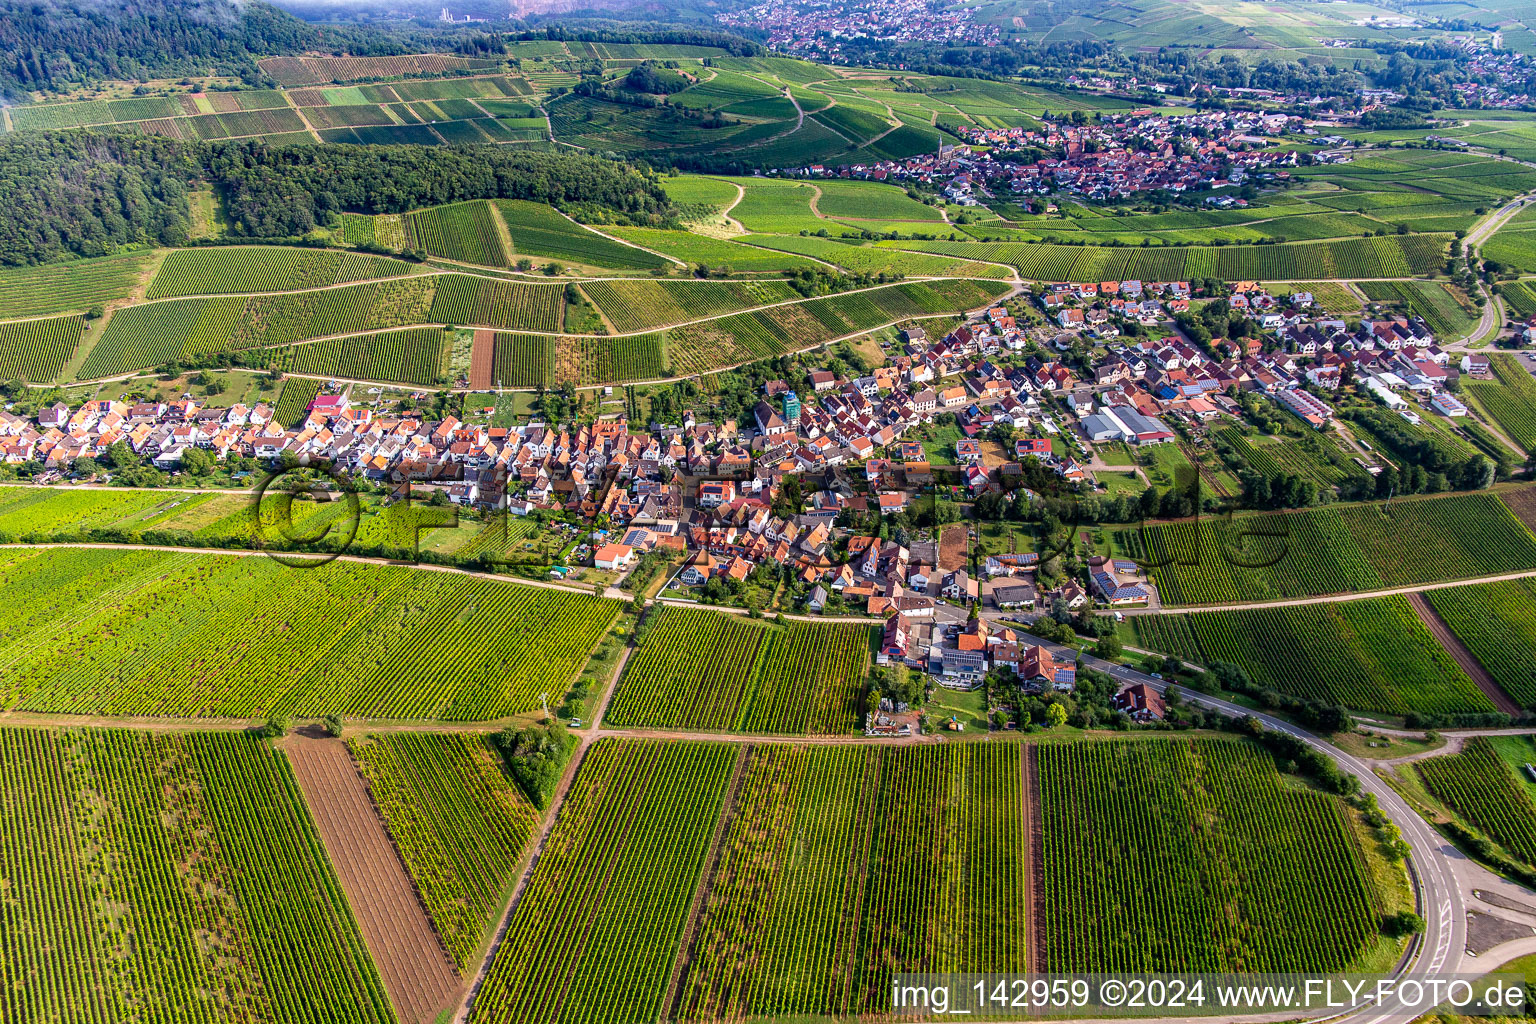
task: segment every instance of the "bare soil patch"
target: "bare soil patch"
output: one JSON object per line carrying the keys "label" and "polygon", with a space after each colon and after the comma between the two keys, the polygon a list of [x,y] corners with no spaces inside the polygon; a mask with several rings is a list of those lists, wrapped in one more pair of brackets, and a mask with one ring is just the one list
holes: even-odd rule
{"label": "bare soil patch", "polygon": [[1454,634],[1420,592],[1408,594],[1409,602],[1435,638],[1500,711],[1518,717],[1523,711],[1512,698],[1502,690],[1488,672]]}
{"label": "bare soil patch", "polygon": [[295,735],[286,740],[285,749],[321,837],[385,987],[403,1024],[430,1024],[456,997],[462,985],[419,899],[413,883],[377,813],[365,784],[342,740]]}
{"label": "bare soil patch", "polygon": [[495,331],[478,329],[474,334],[469,377],[470,387],[477,390],[490,389],[493,384]]}

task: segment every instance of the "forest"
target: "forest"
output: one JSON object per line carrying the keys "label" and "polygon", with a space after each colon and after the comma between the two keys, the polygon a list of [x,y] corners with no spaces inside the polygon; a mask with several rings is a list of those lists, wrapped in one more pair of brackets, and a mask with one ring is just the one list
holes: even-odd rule
{"label": "forest", "polygon": [[662,224],[675,212],[652,175],[630,164],[579,154],[464,146],[429,148],[402,145],[355,147],[308,145],[268,147],[256,142],[199,142],[88,132],[18,133],[0,140],[0,203],[8,212],[0,222],[0,265],[34,264],[68,256],[98,256],[128,244],[182,245],[189,237],[188,189],[209,183],[221,194],[235,236],[290,239],[334,222],[341,212],[392,213],[476,198],[523,199],[549,203],[568,212],[601,210],[619,223]]}

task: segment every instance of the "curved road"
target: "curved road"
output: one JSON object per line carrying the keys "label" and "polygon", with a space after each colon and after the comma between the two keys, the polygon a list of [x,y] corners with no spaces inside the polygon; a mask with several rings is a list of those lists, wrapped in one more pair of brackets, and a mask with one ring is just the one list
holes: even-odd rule
{"label": "curved road", "polygon": [[[1359,780],[1362,790],[1374,796],[1383,812],[1399,829],[1411,848],[1410,865],[1426,927],[1404,977],[1425,978],[1462,972],[1467,940],[1467,897],[1463,875],[1476,873],[1472,864],[1363,762],[1313,734],[1279,718],[1179,686],[1180,696],[1187,702],[1233,718],[1252,717],[1269,730],[1289,734],[1333,758],[1341,768]],[[1389,1003],[1383,1006],[1365,1005],[1339,1018],[1357,1024],[1383,1024],[1388,1021],[1410,1023],[1424,1013]],[[1163,694],[1170,684],[1130,668],[1084,654],[1081,659],[1090,666],[1128,683],[1144,683]],[[1485,973],[1478,966],[1467,973]]]}

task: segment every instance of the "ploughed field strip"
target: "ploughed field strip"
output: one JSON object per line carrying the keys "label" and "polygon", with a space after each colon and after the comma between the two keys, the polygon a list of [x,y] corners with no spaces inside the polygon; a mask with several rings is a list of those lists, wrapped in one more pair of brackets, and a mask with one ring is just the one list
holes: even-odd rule
{"label": "ploughed field strip", "polygon": [[0,732],[0,873],[6,880],[0,937],[6,955],[0,969],[0,1017],[8,1021],[65,1020],[94,1024],[267,1020],[309,1024],[394,1024],[396,1018],[284,755],[253,734],[2,728]]}
{"label": "ploughed field strip", "polygon": [[260,555],[242,557],[124,549],[9,549],[0,554],[0,583],[11,597],[0,616],[0,659],[4,680],[0,700],[7,709],[90,714],[257,717],[275,714],[471,720],[490,719],[537,708],[542,693],[562,693],[616,617],[620,603],[583,594],[447,573],[342,561],[299,570]]}
{"label": "ploughed field strip", "polygon": [[341,740],[295,736],[284,743],[296,779],[315,818],[317,830],[356,915],[360,929],[402,1024],[429,1024],[456,994],[459,980],[418,899],[412,883],[370,801],[369,792]]}
{"label": "ploughed field strip", "polygon": [[859,694],[869,663],[872,627],[855,623],[811,623],[791,621],[783,625],[767,625],[741,616],[664,605],[655,611],[637,652],[630,659],[603,719],[608,726],[738,731],[756,734],[850,733],[857,722]]}

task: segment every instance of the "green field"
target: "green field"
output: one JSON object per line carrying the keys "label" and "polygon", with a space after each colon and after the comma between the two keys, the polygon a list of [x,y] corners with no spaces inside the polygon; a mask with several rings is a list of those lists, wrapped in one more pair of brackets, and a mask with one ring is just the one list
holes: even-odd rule
{"label": "green field", "polygon": [[428,317],[431,321],[453,325],[470,324],[516,330],[557,332],[563,327],[564,313],[563,285],[497,280],[466,275],[446,275],[439,278]]}
{"label": "green field", "polygon": [[1450,235],[1426,234],[1270,245],[1111,247],[1023,243],[908,240],[880,242],[882,246],[903,248],[1013,265],[1027,279],[1049,281],[1094,281],[1110,279],[1187,280],[1211,277],[1229,280],[1315,280],[1321,277],[1341,279],[1416,276],[1441,266]]}
{"label": "green field", "polygon": [[1367,711],[1400,714],[1415,710],[1435,714],[1494,711],[1493,706],[1423,625],[1405,597],[1396,596],[1343,602],[1171,615],[1131,615],[1120,626],[1123,637],[1136,647],[1167,653],[1206,666],[1218,661],[1240,665],[1256,683],[1282,692]]}
{"label": "green field", "polygon": [[[652,1019],[660,1013],[663,991],[739,750],[728,744],[652,742],[601,739],[587,755],[534,871],[511,916],[504,936],[470,1015],[474,1024],[549,1020],[557,1004],[563,1014],[603,1021],[621,1013],[628,1019]],[[578,946],[567,942],[573,935],[583,938]]]}
{"label": "green field", "polygon": [[1479,380],[1468,377],[1463,378],[1464,390],[1481,406],[1508,437],[1528,452],[1536,450],[1536,380],[1516,356],[1498,353],[1488,356],[1494,380]]}
{"label": "green field", "polygon": [[83,320],[76,315],[4,323],[0,321],[0,379],[33,382],[49,382],[56,379],[80,342],[84,326]]}
{"label": "green field", "polygon": [[492,206],[482,199],[408,213],[402,218],[407,248],[451,260],[493,267],[507,267],[509,259]]}
{"label": "green field", "polygon": [[1212,739],[1048,744],[1037,747],[1044,846],[1045,969],[1066,972],[1128,972],[1345,970],[1377,946],[1381,902],[1341,801],[1313,789],[1291,785],[1277,773],[1272,757],[1240,739]]}
{"label": "green field", "polygon": [[1442,340],[1463,335],[1476,323],[1476,316],[1470,309],[1464,308],[1443,284],[1416,281],[1376,282],[1367,281],[1358,283],[1361,290],[1372,302],[1379,302],[1423,318],[1433,333]]}
{"label": "green field", "polygon": [[2,925],[11,978],[0,992],[0,1016],[9,1021],[58,1020],[113,1024],[128,1020],[212,1023],[239,1018],[313,1024],[392,1024],[396,1018],[283,754],[253,734],[0,728],[0,854],[7,894]]}
{"label": "green field", "polygon": [[[262,717],[272,713],[470,720],[500,717],[537,707],[542,693],[561,694],[616,615],[617,603],[585,595],[441,573],[346,562],[298,570],[266,557],[211,556],[171,551],[12,549],[0,557],[0,578],[14,599],[0,618],[0,640],[8,666],[0,701],[7,708],[66,713]],[[280,587],[283,601],[270,600]]]}
{"label": "green field", "polygon": [[747,618],[710,611],[663,606],[627,666],[604,719],[619,726],[800,734],[850,732],[856,723],[861,688],[869,664],[870,640],[868,627],[846,623],[766,625]]}
{"label": "green field", "polygon": [[81,366],[78,377],[88,380],[120,375],[224,349],[228,345],[247,302],[239,297],[177,299],[125,307],[114,312],[100,338]]}
{"label": "green field", "polygon": [[635,333],[692,320],[727,314],[758,306],[797,299],[802,297],[786,284],[779,282],[725,282],[678,280],[604,280],[585,283],[582,290],[619,333]]}
{"label": "green field", "polygon": [[410,272],[412,265],[400,260],[334,251],[252,246],[178,250],[169,254],[150,284],[146,297],[152,299],[192,295],[300,290],[381,277],[400,276]]}

